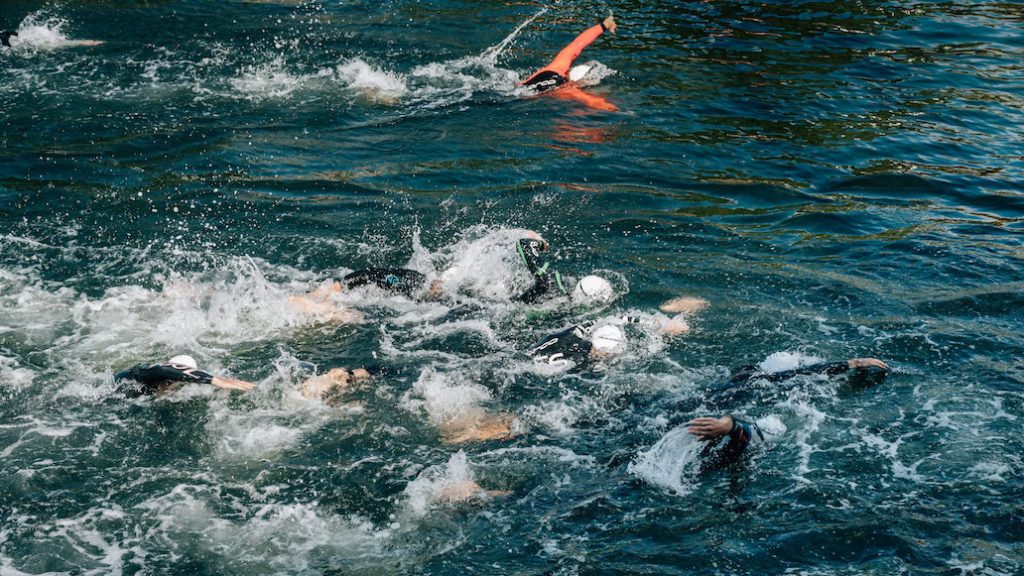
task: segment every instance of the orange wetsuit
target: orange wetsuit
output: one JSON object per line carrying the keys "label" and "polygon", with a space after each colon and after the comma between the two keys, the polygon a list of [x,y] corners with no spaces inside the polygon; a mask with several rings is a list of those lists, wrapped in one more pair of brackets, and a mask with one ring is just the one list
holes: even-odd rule
{"label": "orange wetsuit", "polygon": [[546,91],[558,87],[567,82],[567,75],[573,63],[583,50],[601,35],[606,29],[602,22],[587,29],[574,39],[571,43],[561,50],[549,64],[520,83],[520,85],[532,87],[540,91]]}

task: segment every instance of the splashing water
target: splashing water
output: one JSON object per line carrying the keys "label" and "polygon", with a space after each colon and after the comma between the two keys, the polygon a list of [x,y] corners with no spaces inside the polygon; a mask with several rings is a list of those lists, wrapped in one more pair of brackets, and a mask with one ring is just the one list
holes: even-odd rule
{"label": "splashing water", "polygon": [[696,488],[696,477],[699,470],[699,454],[702,447],[700,441],[688,431],[684,424],[671,430],[649,449],[639,453],[626,469],[631,473],[651,484],[672,491],[678,496],[686,496]]}

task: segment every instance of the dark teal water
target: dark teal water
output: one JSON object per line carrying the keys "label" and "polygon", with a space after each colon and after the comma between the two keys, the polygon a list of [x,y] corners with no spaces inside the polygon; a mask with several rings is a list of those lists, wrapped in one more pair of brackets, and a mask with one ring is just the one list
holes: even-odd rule
{"label": "dark teal water", "polygon": [[[20,42],[0,58],[0,574],[1024,574],[1022,423],[1024,364],[1023,8],[1010,2],[432,2],[9,0],[0,5],[0,27],[21,30]],[[551,242],[560,270],[578,276],[596,270],[615,279],[620,298],[583,316],[653,315],[658,303],[677,294],[702,296],[711,302],[685,338],[669,341],[637,331],[626,355],[585,378],[539,371],[515,352],[571,320],[542,315],[500,297],[522,277],[507,244],[520,228],[537,229]],[[810,378],[781,393],[755,395],[732,408],[773,428],[776,436],[739,468],[696,475],[695,443],[675,426],[699,414],[702,395],[734,366],[768,361],[777,364],[876,355],[895,367],[886,384],[865,390]],[[454,268],[470,290],[440,305],[362,294],[344,297],[367,316],[363,324],[332,327],[293,312],[286,300],[330,276],[368,265],[409,265],[428,272]],[[597,112],[558,98],[526,98],[513,83],[548,60],[574,34],[613,10],[620,34],[602,37],[582,55],[608,68],[592,91],[615,103],[619,112]],[[211,370],[257,381],[259,390],[244,397],[195,387],[159,399],[125,399],[110,374],[129,365],[188,352]],[[516,414],[524,432],[509,442],[444,445],[437,422],[481,409]],[[368,364],[389,366],[388,372],[332,408],[298,397],[297,384],[315,371]],[[436,501],[444,483],[465,478],[512,494],[470,507]]]}

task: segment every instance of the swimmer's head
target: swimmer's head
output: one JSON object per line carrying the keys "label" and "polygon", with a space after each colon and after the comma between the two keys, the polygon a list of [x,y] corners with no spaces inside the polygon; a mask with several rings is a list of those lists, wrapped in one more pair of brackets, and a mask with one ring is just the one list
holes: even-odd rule
{"label": "swimmer's head", "polygon": [[173,364],[186,366],[192,369],[197,369],[197,364],[193,357],[189,355],[179,355],[170,359],[169,363]]}
{"label": "swimmer's head", "polygon": [[627,344],[626,336],[622,329],[614,325],[602,325],[594,330],[591,336],[591,341],[594,352],[600,355],[617,355],[625,352]]}
{"label": "swimmer's head", "polygon": [[585,78],[592,68],[592,66],[586,64],[583,64],[572,67],[569,72],[568,75],[569,80],[573,82],[579,82]]}
{"label": "swimmer's head", "polygon": [[602,277],[594,275],[589,275],[579,279],[570,296],[572,301],[577,304],[607,303],[613,299],[614,295],[614,290],[610,282]]}
{"label": "swimmer's head", "polygon": [[10,43],[10,37],[17,37],[19,33],[12,31],[4,31],[0,33],[0,45],[8,47],[13,47]]}

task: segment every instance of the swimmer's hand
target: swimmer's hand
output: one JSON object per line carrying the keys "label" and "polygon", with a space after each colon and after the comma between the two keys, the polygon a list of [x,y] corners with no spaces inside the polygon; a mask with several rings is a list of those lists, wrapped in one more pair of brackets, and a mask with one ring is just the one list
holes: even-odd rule
{"label": "swimmer's hand", "polygon": [[523,237],[526,238],[535,240],[541,243],[540,248],[539,246],[540,251],[547,251],[548,247],[548,244],[544,238],[538,233],[531,230],[527,230],[523,233]]}
{"label": "swimmer's hand", "polygon": [[659,308],[663,313],[691,314],[695,314],[709,306],[708,301],[702,298],[696,297],[681,296],[676,298],[671,299],[663,303]]}
{"label": "swimmer's hand", "polygon": [[220,377],[216,376],[212,378],[211,384],[220,388],[230,390],[250,391],[255,388],[255,384],[245,381],[227,377]]}
{"label": "swimmer's hand", "polygon": [[848,360],[848,365],[850,369],[877,368],[884,370],[888,370],[889,368],[885,362],[875,358],[858,358]]}
{"label": "swimmer's hand", "polygon": [[732,430],[734,423],[732,417],[728,415],[720,418],[702,417],[694,419],[686,423],[689,432],[703,441],[709,441],[727,434]]}
{"label": "swimmer's hand", "polygon": [[662,323],[660,327],[660,330],[663,335],[668,337],[684,335],[690,331],[690,325],[685,321],[685,314],[679,314]]}
{"label": "swimmer's hand", "polygon": [[614,34],[616,33],[617,25],[612,15],[607,16],[602,22],[604,29]]}

